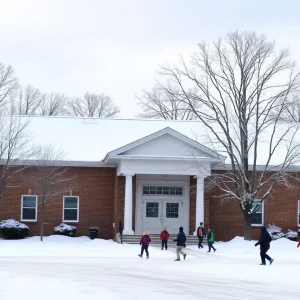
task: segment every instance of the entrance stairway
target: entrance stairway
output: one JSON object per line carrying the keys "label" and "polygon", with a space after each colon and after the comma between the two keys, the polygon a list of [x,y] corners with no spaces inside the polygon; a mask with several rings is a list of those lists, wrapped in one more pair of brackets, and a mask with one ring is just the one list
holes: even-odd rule
{"label": "entrance stairway", "polygon": [[[123,235],[122,238],[122,243],[127,244],[139,244],[140,239],[142,235]],[[152,245],[161,245],[160,235],[158,234],[151,234],[150,236]],[[192,235],[188,235],[187,238],[186,245],[198,245],[198,239],[197,237]],[[171,234],[168,242],[168,246],[175,246],[177,242],[173,242],[174,238],[175,240],[177,236],[177,234]],[[121,243],[121,238],[120,234],[116,234],[115,236],[115,240],[117,243]],[[205,237],[203,240],[203,245],[207,245],[207,240]]]}

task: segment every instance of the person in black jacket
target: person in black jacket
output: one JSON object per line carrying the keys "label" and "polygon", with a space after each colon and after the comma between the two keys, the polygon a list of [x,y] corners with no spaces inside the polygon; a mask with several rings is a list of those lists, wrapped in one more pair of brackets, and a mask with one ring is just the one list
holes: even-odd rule
{"label": "person in black jacket", "polygon": [[273,264],[274,259],[273,259],[268,255],[266,254],[270,247],[270,243],[272,239],[269,233],[267,231],[265,226],[261,227],[261,231],[260,240],[254,245],[256,246],[260,245],[260,249],[261,263],[260,265],[266,265],[266,259],[269,260],[271,266],[272,262]]}
{"label": "person in black jacket", "polygon": [[206,233],[203,225],[203,222],[201,222],[200,225],[197,230],[198,244],[198,249],[203,248],[202,241],[203,243],[203,238],[206,237]]}
{"label": "person in black jacket", "polygon": [[186,236],[184,232],[183,231],[183,227],[180,227],[179,230],[179,232],[177,236],[177,239],[174,239],[175,242],[177,242],[176,247],[177,259],[174,261],[180,261],[180,255],[178,254],[182,254],[185,261],[186,255],[182,250],[186,245],[185,246],[186,240]]}

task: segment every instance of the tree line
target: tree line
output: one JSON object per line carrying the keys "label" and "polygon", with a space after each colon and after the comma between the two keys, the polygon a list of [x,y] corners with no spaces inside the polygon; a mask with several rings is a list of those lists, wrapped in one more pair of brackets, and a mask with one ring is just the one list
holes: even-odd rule
{"label": "tree line", "polygon": [[111,97],[103,93],[93,93],[87,92],[81,97],[69,97],[61,93],[43,93],[37,88],[30,85],[24,86],[20,85],[19,81],[12,66],[4,64],[0,62],[0,110],[2,114],[15,115],[29,115],[52,116],[65,116],[88,117],[110,118],[115,117],[119,114],[120,110]]}

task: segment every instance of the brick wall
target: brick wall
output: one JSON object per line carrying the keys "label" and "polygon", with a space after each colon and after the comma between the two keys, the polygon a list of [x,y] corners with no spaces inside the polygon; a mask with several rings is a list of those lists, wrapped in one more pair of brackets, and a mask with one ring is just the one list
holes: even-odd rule
{"label": "brick wall", "polygon": [[[275,224],[281,227],[285,232],[289,229],[297,231],[298,229],[297,222],[298,200],[300,200],[300,184],[295,180],[290,182],[291,183],[291,187],[281,185],[277,185],[271,196],[264,202],[264,225]],[[216,240],[220,240],[227,241],[236,236],[243,236],[243,215],[236,200],[229,200],[222,202],[222,198],[218,198],[215,196],[220,196],[221,192],[216,188],[212,191],[205,194],[205,208],[207,205],[207,200],[209,203],[210,211],[208,224],[215,230],[215,234]],[[258,239],[260,234],[260,227],[252,226],[252,235],[253,239]],[[268,187],[266,187],[257,198],[259,198],[265,192]]]}
{"label": "brick wall", "polygon": [[[79,222],[64,223],[76,226],[77,230],[76,236],[89,235],[88,227],[93,226],[98,226],[101,237],[106,238],[112,238],[113,234],[114,210],[115,168],[99,168],[77,167],[71,167],[68,172],[73,179],[71,184],[72,186],[72,194],[79,197]],[[18,220],[21,218],[21,194],[28,194],[28,189],[32,189],[32,195],[36,192],[31,184],[20,184],[22,181],[20,176],[16,176],[10,182],[0,203],[0,220],[11,218]],[[58,195],[48,202],[45,209],[45,219],[44,232],[46,236],[52,234],[54,227],[62,223],[63,207],[63,195]],[[39,235],[40,229],[40,221],[41,203],[38,203],[38,215],[37,222],[22,222],[28,225],[30,229],[30,235]],[[23,175],[29,175],[33,170],[29,168]]]}
{"label": "brick wall", "polygon": [[[80,214],[78,223],[67,223],[77,227],[77,236],[84,235],[89,235],[88,228],[92,226],[98,226],[100,238],[112,238],[114,232],[118,232],[120,219],[124,223],[125,176],[116,176],[116,169],[112,168],[71,167],[68,174],[74,178],[72,182],[72,194],[79,197]],[[204,224],[214,229],[217,240],[227,241],[236,236],[243,236],[243,216],[236,201],[230,199],[223,203],[216,196],[222,194],[215,188],[205,191],[205,215]],[[294,180],[292,187],[278,186],[271,197],[265,202],[264,223],[265,225],[274,223],[282,227],[284,231],[290,230],[297,230],[297,217],[298,201],[300,197],[300,184]],[[10,182],[0,203],[0,220],[11,218],[21,220],[21,194],[28,194],[28,189],[32,189],[32,194],[36,193],[30,184],[22,184],[21,176],[16,176]],[[51,235],[54,227],[62,223],[63,205],[63,195],[58,195],[46,204],[44,235]],[[191,176],[190,181],[190,211],[189,234],[193,234],[195,227],[196,189],[196,179]],[[40,225],[40,214],[38,213],[38,222],[25,222],[30,228],[30,235],[39,235]],[[136,184],[136,177],[133,176],[133,209],[132,213],[133,231],[135,226]],[[259,228],[253,227],[253,238],[258,238],[260,232]],[[34,170],[29,168],[25,171],[29,174]],[[39,202],[38,212],[42,210]],[[115,222],[115,229],[112,228]]]}

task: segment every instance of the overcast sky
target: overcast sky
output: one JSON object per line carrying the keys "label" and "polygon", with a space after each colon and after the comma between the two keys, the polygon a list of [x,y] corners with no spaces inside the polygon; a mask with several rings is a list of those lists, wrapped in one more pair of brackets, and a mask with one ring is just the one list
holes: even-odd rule
{"label": "overcast sky", "polygon": [[204,40],[208,41],[225,36],[227,32],[235,30],[254,30],[260,33],[266,33],[271,39],[275,39],[280,47],[289,47],[293,58],[300,62],[300,0],[253,0],[249,1],[239,0],[146,0],[84,0],[80,1],[74,0],[0,0],[0,61],[13,66],[22,84],[30,84],[44,92],[59,92],[71,96],[81,96],[86,91],[110,94],[121,109],[121,117],[134,118],[138,111],[136,96],[144,88],[151,88],[158,65],[168,60],[175,60],[178,53],[190,54],[195,49],[198,42]]}

